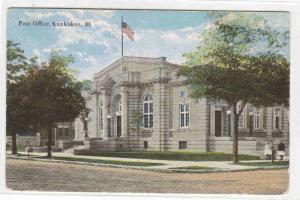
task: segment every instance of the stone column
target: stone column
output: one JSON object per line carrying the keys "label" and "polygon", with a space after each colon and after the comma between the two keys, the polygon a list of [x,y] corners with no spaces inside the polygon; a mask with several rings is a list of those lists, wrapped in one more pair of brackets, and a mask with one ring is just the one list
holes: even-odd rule
{"label": "stone column", "polygon": [[106,138],[107,139],[109,135],[108,130],[108,122],[107,118],[108,112],[108,102],[109,104],[108,96],[104,90],[103,95],[103,112],[102,110],[103,114],[102,113],[103,117],[103,138]]}
{"label": "stone column", "polygon": [[169,120],[169,89],[165,86],[164,82],[157,82],[153,84],[153,135],[152,137],[154,141],[153,142],[153,149],[163,151],[161,150],[165,150],[168,148]]}
{"label": "stone column", "polygon": [[122,88],[121,101],[121,110],[122,108],[121,115],[121,137],[127,137],[128,135],[128,110],[127,106],[128,102],[128,98],[127,91],[125,87]]}

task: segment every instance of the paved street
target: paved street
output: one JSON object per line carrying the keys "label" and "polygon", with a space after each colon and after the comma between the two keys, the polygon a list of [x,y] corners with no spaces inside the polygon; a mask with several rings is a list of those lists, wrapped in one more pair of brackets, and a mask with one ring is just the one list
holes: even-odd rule
{"label": "paved street", "polygon": [[243,172],[209,173],[162,173],[129,169],[103,167],[68,164],[64,163],[54,163],[35,161],[7,159],[7,187],[11,189],[18,190],[58,191],[105,192],[131,192],[142,193],[146,192],[151,193],[213,193],[266,194],[280,194],[286,192],[288,185],[288,173],[287,169],[277,170],[266,170]]}

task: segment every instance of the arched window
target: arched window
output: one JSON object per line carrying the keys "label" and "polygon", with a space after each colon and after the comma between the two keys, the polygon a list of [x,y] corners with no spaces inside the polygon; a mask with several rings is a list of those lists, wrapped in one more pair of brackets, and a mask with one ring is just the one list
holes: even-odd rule
{"label": "arched window", "polygon": [[153,99],[151,94],[148,94],[144,97],[143,102],[143,124],[144,128],[152,128],[153,126]]}

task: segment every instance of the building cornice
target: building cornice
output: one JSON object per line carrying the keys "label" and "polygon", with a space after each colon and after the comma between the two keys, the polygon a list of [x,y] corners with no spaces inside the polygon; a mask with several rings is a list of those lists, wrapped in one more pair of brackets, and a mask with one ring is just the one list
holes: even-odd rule
{"label": "building cornice", "polygon": [[[181,65],[174,64],[166,61],[166,57],[148,58],[150,57],[130,57],[126,56],[124,57],[123,58],[123,63],[132,63],[145,64],[158,65],[165,64],[169,66],[175,67],[179,67]],[[122,62],[122,59],[119,59],[114,62],[100,71],[94,74],[94,80],[99,78],[117,68],[121,66]]]}

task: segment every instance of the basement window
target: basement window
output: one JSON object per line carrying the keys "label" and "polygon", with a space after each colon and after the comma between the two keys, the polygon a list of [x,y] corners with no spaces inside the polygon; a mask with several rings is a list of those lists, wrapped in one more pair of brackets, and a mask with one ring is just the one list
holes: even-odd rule
{"label": "basement window", "polygon": [[179,141],[179,147],[180,151],[182,149],[187,149],[187,141]]}
{"label": "basement window", "polygon": [[148,149],[148,141],[144,141],[144,149]]}

